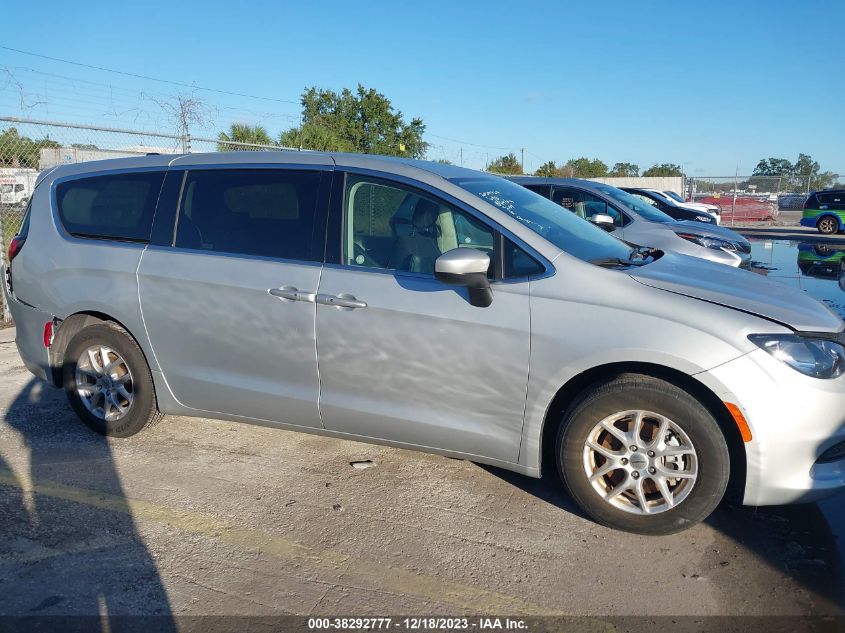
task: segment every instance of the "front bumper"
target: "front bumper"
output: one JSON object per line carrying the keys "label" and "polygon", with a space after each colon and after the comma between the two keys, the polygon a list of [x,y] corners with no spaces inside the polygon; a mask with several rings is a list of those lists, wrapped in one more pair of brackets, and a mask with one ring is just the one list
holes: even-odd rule
{"label": "front bumper", "polygon": [[817,459],[828,449],[845,440],[845,376],[830,380],[815,379],[803,375],[761,350],[756,351],[696,376],[724,401],[739,405],[751,429],[752,441],[744,443],[746,454],[746,482],[743,500],[745,505],[761,506],[814,501],[845,488],[845,456],[835,461],[820,464]]}

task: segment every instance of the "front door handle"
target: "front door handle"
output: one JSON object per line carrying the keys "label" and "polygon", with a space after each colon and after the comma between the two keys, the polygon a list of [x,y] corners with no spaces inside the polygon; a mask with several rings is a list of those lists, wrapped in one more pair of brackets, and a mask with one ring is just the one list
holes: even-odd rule
{"label": "front door handle", "polygon": [[316,294],[316,302],[321,304],[338,307],[339,308],[347,308],[351,309],[358,308],[367,308],[367,303],[357,299],[353,296],[345,293],[338,295]]}
{"label": "front door handle", "polygon": [[304,301],[312,303],[316,301],[316,294],[302,291],[293,286],[285,286],[278,288],[272,288],[268,289],[268,293],[273,296],[293,301]]}

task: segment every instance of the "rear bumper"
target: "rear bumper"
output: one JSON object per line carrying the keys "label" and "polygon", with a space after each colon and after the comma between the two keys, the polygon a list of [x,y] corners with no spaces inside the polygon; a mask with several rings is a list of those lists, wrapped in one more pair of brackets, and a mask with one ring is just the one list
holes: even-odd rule
{"label": "rear bumper", "polygon": [[815,501],[845,488],[845,457],[825,463],[817,461],[823,452],[845,440],[845,376],[829,381],[804,376],[760,349],[695,377],[710,387],[724,401],[739,405],[752,431],[752,440],[745,443],[747,473],[744,500],[745,505],[772,505]]}
{"label": "rear bumper", "polygon": [[[3,294],[11,312],[15,323],[16,333],[15,343],[19,354],[26,368],[37,377],[55,386],[53,376],[48,349],[44,347],[43,341],[45,324],[53,318],[51,314],[23,303],[9,295],[7,284],[3,283]],[[2,278],[5,279],[5,265]]]}
{"label": "rear bumper", "polygon": [[818,218],[802,218],[800,221],[800,225],[805,227],[816,228]]}

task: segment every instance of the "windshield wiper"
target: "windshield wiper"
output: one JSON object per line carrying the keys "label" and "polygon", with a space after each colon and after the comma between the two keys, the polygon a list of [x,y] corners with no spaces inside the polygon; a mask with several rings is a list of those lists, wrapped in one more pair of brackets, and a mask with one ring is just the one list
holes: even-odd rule
{"label": "windshield wiper", "polygon": [[627,266],[641,266],[646,262],[640,261],[634,261],[627,259],[623,259],[615,257],[610,257],[608,258],[600,258],[589,260],[589,263],[595,265],[604,267]]}

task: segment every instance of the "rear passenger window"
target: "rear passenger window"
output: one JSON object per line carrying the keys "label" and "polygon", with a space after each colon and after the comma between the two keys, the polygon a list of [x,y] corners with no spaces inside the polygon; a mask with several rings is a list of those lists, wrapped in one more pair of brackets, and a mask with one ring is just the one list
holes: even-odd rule
{"label": "rear passenger window", "polygon": [[177,222],[176,247],[288,259],[317,261],[321,254],[314,255],[312,247],[316,222],[315,214],[321,172],[271,169],[239,169],[235,170],[202,170],[189,172],[186,179]]}
{"label": "rear passenger window", "polygon": [[163,172],[137,172],[77,179],[58,184],[56,191],[58,212],[63,226],[70,234],[81,237],[145,242],[149,241],[154,213],[164,174]]}

